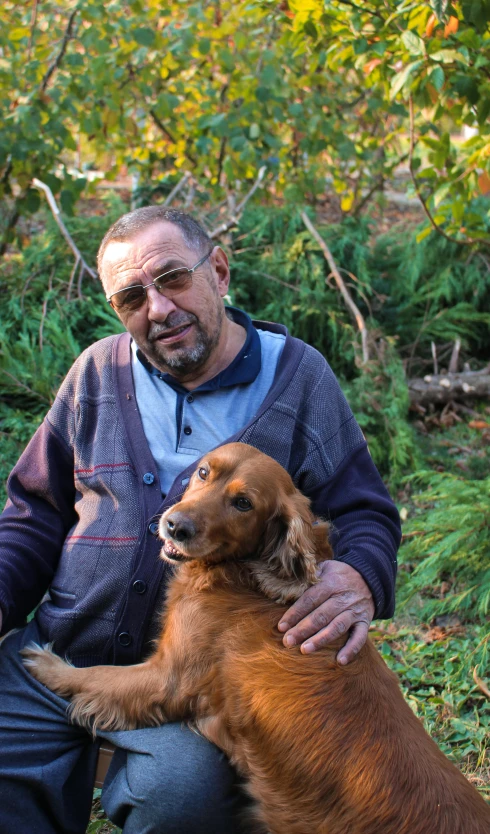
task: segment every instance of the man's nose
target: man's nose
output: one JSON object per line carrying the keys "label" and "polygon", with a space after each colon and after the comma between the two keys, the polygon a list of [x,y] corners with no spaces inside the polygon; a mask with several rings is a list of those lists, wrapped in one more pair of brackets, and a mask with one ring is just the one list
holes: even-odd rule
{"label": "man's nose", "polygon": [[166,296],[158,292],[154,286],[150,286],[146,291],[147,295],[148,314],[148,318],[154,321],[164,322],[170,313],[176,310],[177,308],[172,299],[167,298]]}

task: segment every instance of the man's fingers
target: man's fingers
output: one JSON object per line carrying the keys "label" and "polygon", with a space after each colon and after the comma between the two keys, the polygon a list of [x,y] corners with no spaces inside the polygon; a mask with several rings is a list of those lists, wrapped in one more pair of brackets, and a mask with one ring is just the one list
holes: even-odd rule
{"label": "man's fingers", "polygon": [[315,610],[323,602],[325,602],[325,597],[326,593],[323,585],[318,584],[308,589],[287,611],[278,625],[278,631],[284,632],[294,627],[309,614]]}
{"label": "man's fingers", "polygon": [[[339,614],[331,621],[327,627],[307,639],[301,646],[302,653],[308,654],[321,648],[336,640],[346,634],[353,625],[355,620],[355,615],[353,611],[347,610]],[[346,651],[344,647],[341,651]]]}
{"label": "man's fingers", "polygon": [[284,645],[290,647],[299,644],[318,633],[326,629],[334,618],[338,617],[346,607],[345,601],[338,597],[334,597],[311,611],[309,614],[302,619],[293,627],[290,626],[288,631],[283,640]]}
{"label": "man's fingers", "polygon": [[345,665],[353,660],[367,640],[369,627],[368,623],[362,622],[357,622],[352,629],[350,636],[344,647],[340,651],[337,656],[337,660],[340,665]]}

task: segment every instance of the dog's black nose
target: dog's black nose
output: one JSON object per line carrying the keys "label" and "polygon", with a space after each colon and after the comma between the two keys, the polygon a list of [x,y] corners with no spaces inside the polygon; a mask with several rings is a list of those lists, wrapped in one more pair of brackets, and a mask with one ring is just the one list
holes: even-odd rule
{"label": "dog's black nose", "polygon": [[169,537],[179,542],[183,542],[193,538],[196,534],[196,529],[193,522],[189,517],[184,515],[183,513],[175,512],[166,519],[167,532]]}

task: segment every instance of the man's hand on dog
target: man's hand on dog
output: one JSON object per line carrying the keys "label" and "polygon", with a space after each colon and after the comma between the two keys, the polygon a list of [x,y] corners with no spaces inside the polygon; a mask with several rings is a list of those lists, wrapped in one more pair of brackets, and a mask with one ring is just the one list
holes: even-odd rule
{"label": "man's hand on dog", "polygon": [[375,608],[372,596],[368,586],[360,574],[349,565],[335,560],[322,562],[319,568],[319,581],[305,592],[286,612],[278,625],[279,631],[286,632],[283,639],[284,645],[288,647],[300,645],[302,653],[310,653],[334,641],[344,634],[351,633],[344,646],[337,655],[338,664],[345,665],[353,660],[366,641],[370,624],[373,617]]}

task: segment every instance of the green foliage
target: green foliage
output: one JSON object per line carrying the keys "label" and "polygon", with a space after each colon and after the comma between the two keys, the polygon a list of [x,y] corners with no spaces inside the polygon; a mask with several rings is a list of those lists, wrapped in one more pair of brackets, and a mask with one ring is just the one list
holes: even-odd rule
{"label": "green foliage", "polygon": [[484,621],[490,611],[490,528],[488,521],[490,514],[490,478],[468,480],[450,473],[442,473],[421,470],[412,476],[410,484],[423,490],[412,497],[419,512],[403,529],[408,536],[401,552],[401,560],[405,563],[413,563],[413,568],[401,589],[401,598],[406,604],[415,594],[419,594],[423,604],[421,615],[428,617],[445,612],[458,612],[472,619]]}
{"label": "green foliage", "polygon": [[[300,211],[285,207],[266,210],[252,207],[244,216],[233,242],[232,267],[232,290],[234,302],[259,318],[283,322],[296,337],[304,339],[325,355],[338,374],[348,377],[355,373],[357,335],[346,307],[329,278],[329,271],[323,255],[304,227],[300,217]],[[368,256],[369,225],[365,220],[355,221],[348,219],[341,225],[323,229],[334,256],[344,268],[358,277],[353,291],[356,296],[359,290],[361,304],[363,288],[369,293]]]}
{"label": "green foliage", "polygon": [[412,471],[421,465],[421,458],[414,431],[408,420],[409,400],[404,369],[391,341],[380,345],[380,356],[375,360],[370,361],[353,381],[344,386],[345,393],[367,440],[370,452],[380,472],[394,489],[408,470]]}
{"label": "green foliage", "polygon": [[[108,306],[100,284],[85,276],[79,292],[75,282],[69,294],[70,279],[73,269],[73,260],[55,225],[48,216],[46,228],[34,237],[22,252],[15,253],[4,259],[0,267],[1,290],[0,299],[1,320],[0,331],[0,443],[2,483],[49,407],[64,376],[81,351],[96,339],[121,331],[120,323]],[[69,221],[70,230],[87,259],[93,263],[98,242],[108,226],[125,208],[119,201],[109,200],[105,217],[79,218]]]}
{"label": "green foliage", "polygon": [[430,358],[430,347],[432,340],[437,344],[453,342],[456,338],[460,338],[464,355],[486,361],[490,351],[490,272],[487,259],[477,252],[469,256],[466,249],[434,233],[418,243],[418,229],[409,234],[399,226],[375,239],[372,255],[373,278],[372,285],[375,296],[373,313],[385,332],[396,338],[398,349],[403,357],[409,359],[409,374],[416,375],[421,372],[420,357]]}
{"label": "green foliage", "polygon": [[[483,782],[488,774],[483,771],[488,762],[488,743],[490,728],[490,716],[484,697],[475,684],[472,676],[473,668],[485,669],[486,654],[485,650],[488,645],[488,632],[482,625],[459,630],[457,635],[433,639],[429,632],[400,623],[373,635],[383,658],[400,679],[406,699],[429,733],[438,743],[445,754],[462,768],[463,772],[478,774]],[[490,785],[482,785],[483,790],[490,799]]]}
{"label": "green foliage", "polygon": [[[333,189],[340,197],[342,211],[355,213],[409,156],[409,132],[413,132],[410,156],[417,189],[432,213],[435,223],[453,237],[488,241],[488,208],[475,212],[471,199],[490,190],[490,80],[489,4],[487,0],[459,3],[386,3],[376,0],[357,5],[336,0],[295,0],[280,4],[254,0],[223,0],[219,3],[173,2],[101,2],[41,4],[32,13],[32,3],[7,1],[0,12],[0,111],[0,195],[11,195],[13,203],[3,221],[8,236],[17,215],[37,210],[40,196],[29,187],[34,175],[47,182],[58,196],[65,212],[70,212],[94,165],[111,178],[123,167],[141,175],[142,186],[189,169],[210,189],[252,178],[263,163],[268,166],[271,189],[291,200],[313,198]],[[474,135],[465,139],[462,128],[472,128]],[[413,104],[413,126],[408,115]]]}
{"label": "green foliage", "polygon": [[[299,0],[290,0],[295,12],[294,28],[298,47],[325,55],[325,65],[336,79],[344,100],[349,108],[349,93],[356,84],[360,100],[354,110],[358,126],[345,132],[353,138],[350,159],[356,158],[356,177],[352,179],[339,171],[339,178],[352,201],[357,201],[356,185],[363,176],[359,171],[360,157],[368,158],[372,174],[384,177],[395,148],[405,147],[413,177],[412,192],[419,194],[432,214],[433,224],[455,239],[473,241],[488,240],[488,204],[482,214],[473,209],[472,198],[489,192],[490,106],[490,85],[488,69],[490,65],[490,6],[488,2],[466,3],[385,3],[375,0],[354,6],[338,0],[312,0],[307,5]],[[375,165],[358,139],[364,134],[370,138],[363,145],[376,145],[380,161]],[[464,128],[471,128],[469,139],[464,134]]]}

